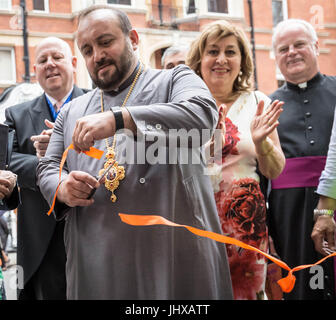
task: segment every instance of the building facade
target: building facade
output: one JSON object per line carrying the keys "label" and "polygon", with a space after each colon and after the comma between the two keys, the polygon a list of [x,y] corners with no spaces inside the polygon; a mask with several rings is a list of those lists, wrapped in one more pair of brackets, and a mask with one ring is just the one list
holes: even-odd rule
{"label": "building facade", "polygon": [[282,81],[282,76],[276,67],[271,46],[272,28],[281,20],[289,18],[297,18],[304,19],[312,23],[318,33],[320,49],[320,65],[322,73],[336,75],[336,0],[308,0],[304,1],[286,0],[131,0],[0,0],[0,93],[6,88],[15,84],[23,82],[27,77],[24,58],[24,46],[22,8],[22,2],[26,5],[27,44],[29,56],[29,82],[36,82],[33,72],[34,47],[46,36],[57,36],[68,42],[78,58],[78,67],[76,77],[76,82],[80,87],[91,88],[91,81],[80,53],[75,42],[75,36],[78,12],[89,5],[96,4],[109,4],[125,11],[129,16],[133,26],[138,32],[140,37],[139,56],[144,63],[156,68],[161,68],[161,56],[167,47],[180,44],[187,45],[191,43],[205,24],[218,19],[226,19],[243,27],[249,37],[251,37],[251,29],[250,12],[253,12],[254,37],[256,62],[256,85],[258,89],[268,94],[274,91]]}

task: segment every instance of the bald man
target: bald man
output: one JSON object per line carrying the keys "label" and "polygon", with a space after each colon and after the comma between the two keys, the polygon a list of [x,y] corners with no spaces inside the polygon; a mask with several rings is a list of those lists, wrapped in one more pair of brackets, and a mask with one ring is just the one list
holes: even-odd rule
{"label": "bald man", "polygon": [[51,216],[46,215],[49,207],[36,185],[35,173],[39,159],[44,156],[48,145],[54,122],[63,105],[86,92],[74,85],[74,76],[78,59],[72,55],[71,49],[65,41],[54,37],[49,37],[42,40],[35,48],[35,59],[34,70],[38,81],[44,91],[42,95],[31,101],[7,108],[5,112],[7,125],[15,130],[15,134],[10,165],[10,170],[17,174],[21,193],[22,203],[18,208],[18,221],[17,264],[23,267],[24,275],[24,288],[18,288],[18,300],[60,300],[66,298],[65,264],[66,259],[63,236],[64,228],[64,222],[58,222]]}

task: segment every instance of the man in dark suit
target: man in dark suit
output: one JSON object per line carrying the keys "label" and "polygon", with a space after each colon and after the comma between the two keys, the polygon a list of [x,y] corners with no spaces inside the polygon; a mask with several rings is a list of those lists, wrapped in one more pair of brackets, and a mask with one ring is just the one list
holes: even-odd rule
{"label": "man in dark suit", "polygon": [[39,158],[44,156],[52,130],[53,124],[62,106],[69,101],[85,93],[86,92],[74,85],[74,73],[76,69],[77,59],[72,54],[69,45],[59,38],[50,37],[43,40],[35,47],[35,62],[34,69],[38,82],[45,92],[41,96],[31,101],[7,108],[5,112],[6,124],[11,128],[15,129],[13,148],[10,165],[10,170],[17,174],[22,203],[18,208],[18,222],[17,263],[23,267],[24,273],[24,289],[18,292],[18,300],[60,300],[66,298],[65,264],[66,260],[63,236],[64,222],[56,222],[52,216],[47,216],[49,207],[36,185],[35,173]]}

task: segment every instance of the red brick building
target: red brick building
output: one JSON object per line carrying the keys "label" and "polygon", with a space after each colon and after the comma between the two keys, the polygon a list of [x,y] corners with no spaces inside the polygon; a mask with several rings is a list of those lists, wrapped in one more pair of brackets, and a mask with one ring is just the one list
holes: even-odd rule
{"label": "red brick building", "polygon": [[[107,3],[122,9],[128,14],[133,25],[138,31],[140,38],[139,54],[143,62],[153,67],[160,68],[160,59],[164,49],[173,44],[190,44],[205,24],[217,19],[227,19],[242,26],[250,37],[251,28],[249,14],[249,1],[244,0],[72,0],[25,0],[27,14],[26,18],[27,24],[31,82],[35,82],[33,71],[34,48],[41,39],[48,36],[57,36],[68,42],[79,59],[76,84],[83,87],[90,87],[91,83],[82,58],[75,43],[74,34],[76,30],[77,16],[81,9],[92,4]],[[336,75],[336,0],[308,0],[304,1],[288,0],[251,0],[254,26],[256,62],[258,89],[268,94],[278,87],[278,81],[283,78],[276,68],[271,48],[272,27],[279,21],[288,18],[300,18],[311,22],[317,30],[320,46],[320,66],[322,72],[331,75]],[[0,93],[6,88],[16,83],[23,82],[25,71],[22,29],[22,17],[20,9],[20,0],[0,0]]]}

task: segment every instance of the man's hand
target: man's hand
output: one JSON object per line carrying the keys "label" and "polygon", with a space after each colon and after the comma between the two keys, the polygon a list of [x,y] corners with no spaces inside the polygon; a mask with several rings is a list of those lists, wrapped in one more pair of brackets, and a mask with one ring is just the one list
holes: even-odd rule
{"label": "man's hand", "polygon": [[79,171],[72,171],[65,180],[61,182],[58,192],[57,197],[58,201],[62,202],[71,207],[80,206],[90,206],[95,201],[92,199],[87,199],[89,196],[93,188],[98,188],[100,184],[94,177],[89,174],[85,172]]}
{"label": "man's hand", "polygon": [[0,200],[4,199],[5,197],[9,197],[11,194],[16,184],[17,177],[16,174],[15,174],[10,171],[0,170]]}
{"label": "man's hand", "polygon": [[31,136],[31,139],[36,150],[36,154],[39,160],[42,157],[44,157],[49,143],[52,132],[54,127],[54,123],[51,122],[46,119],[45,118],[45,122],[46,126],[50,129],[44,130],[42,131],[40,135]]}
{"label": "man's hand", "polygon": [[106,112],[85,116],[77,120],[72,139],[73,146],[75,151],[79,152],[83,151],[87,151],[93,146],[95,141],[103,139],[114,135],[115,131],[115,119],[113,114],[110,110]]}
{"label": "man's hand", "polygon": [[311,236],[313,240],[316,250],[323,255],[327,255],[335,251],[336,251],[335,238],[336,225],[333,217],[323,215],[318,217],[315,223]]}

